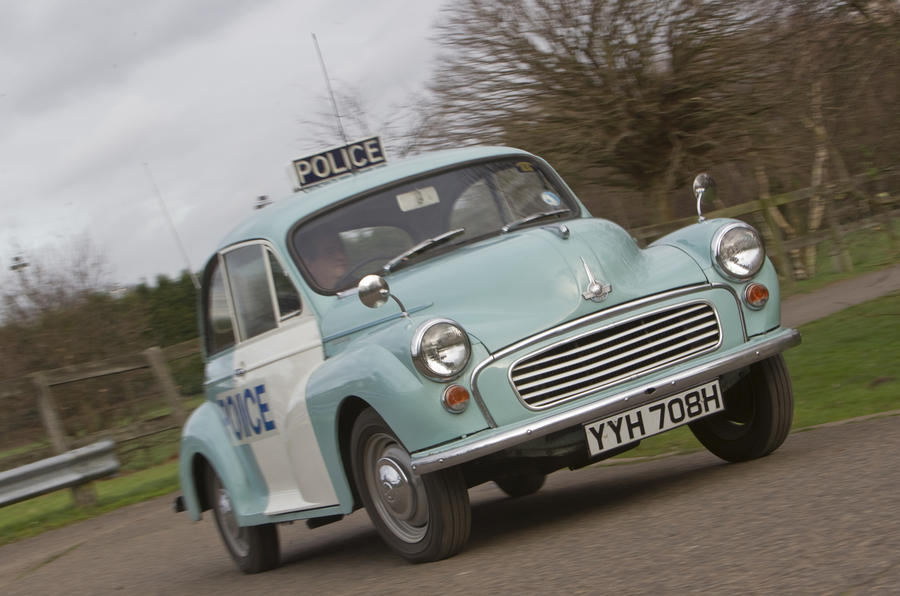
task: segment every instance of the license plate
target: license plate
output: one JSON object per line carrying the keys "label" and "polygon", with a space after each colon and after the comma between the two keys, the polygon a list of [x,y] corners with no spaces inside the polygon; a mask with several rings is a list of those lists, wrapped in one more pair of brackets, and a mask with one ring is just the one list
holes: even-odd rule
{"label": "license plate", "polygon": [[642,439],[683,425],[708,415],[724,410],[724,403],[717,379],[708,383],[645,405],[635,408],[608,418],[585,424],[584,426],[590,454],[594,456]]}

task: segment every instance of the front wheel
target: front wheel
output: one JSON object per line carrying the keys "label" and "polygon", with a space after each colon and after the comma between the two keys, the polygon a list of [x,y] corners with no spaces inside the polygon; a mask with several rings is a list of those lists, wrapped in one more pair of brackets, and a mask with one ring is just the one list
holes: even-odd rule
{"label": "front wheel", "polygon": [[210,467],[207,485],[209,491],[208,497],[219,532],[226,547],[236,564],[244,573],[251,574],[274,569],[280,563],[280,550],[277,529],[274,524],[251,526],[239,526],[230,495],[215,472]]}
{"label": "front wheel", "polygon": [[691,423],[690,428],[699,441],[711,452],[724,460],[732,462],[746,461],[768,455],[781,445],[789,433],[793,414],[793,396],[791,382],[783,356],[779,354],[752,365],[748,374],[724,393],[725,411]]}
{"label": "front wheel", "polygon": [[471,524],[471,515],[466,483],[460,471],[452,468],[420,476],[411,470],[409,454],[380,416],[372,408],[363,412],[354,423],[351,440],[352,469],[355,482],[370,518],[384,541],[394,550],[412,563],[436,561],[453,555],[460,551],[468,540]]}

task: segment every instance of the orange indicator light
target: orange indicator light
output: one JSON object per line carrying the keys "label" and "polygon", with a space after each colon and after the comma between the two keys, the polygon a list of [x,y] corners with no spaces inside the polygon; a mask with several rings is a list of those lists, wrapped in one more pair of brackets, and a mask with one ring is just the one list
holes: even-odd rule
{"label": "orange indicator light", "polygon": [[763,307],[767,302],[769,298],[769,290],[765,285],[758,283],[750,283],[745,290],[745,300],[750,307],[758,309]]}
{"label": "orange indicator light", "polygon": [[459,385],[450,385],[445,390],[442,396],[442,404],[447,410],[453,413],[462,413],[467,407],[470,397],[468,390]]}

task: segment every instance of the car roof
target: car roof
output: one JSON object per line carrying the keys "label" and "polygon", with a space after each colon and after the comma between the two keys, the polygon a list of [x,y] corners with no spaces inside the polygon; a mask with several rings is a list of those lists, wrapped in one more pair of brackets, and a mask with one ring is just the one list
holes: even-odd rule
{"label": "car roof", "polygon": [[300,219],[349,197],[386,185],[395,181],[460,163],[494,157],[514,155],[533,157],[529,152],[507,147],[473,147],[434,152],[404,159],[342,178],[332,182],[327,182],[306,191],[301,190],[280,200],[250,216],[226,235],[218,245],[217,250],[221,250],[233,244],[246,240],[263,238],[278,242],[286,237],[289,229]]}

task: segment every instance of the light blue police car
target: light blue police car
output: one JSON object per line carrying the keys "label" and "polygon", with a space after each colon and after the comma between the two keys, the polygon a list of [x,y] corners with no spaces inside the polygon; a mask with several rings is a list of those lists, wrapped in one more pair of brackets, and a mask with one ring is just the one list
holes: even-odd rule
{"label": "light blue police car", "polygon": [[[564,467],[577,468],[631,449],[646,437],[687,424],[703,445],[726,461],[741,461],[768,455],[785,440],[792,420],[793,392],[781,352],[801,341],[797,330],[781,328],[777,278],[757,231],[742,221],[704,218],[641,249],[619,225],[591,216],[555,171],[539,157],[511,148],[470,148],[431,154],[355,173],[285,199],[257,213],[226,237],[203,271],[202,311],[207,399],[184,426],[180,457],[181,495],[175,505],[195,520],[211,508],[225,545],[241,570],[252,574],[279,564],[278,523],[304,519],[312,527],[335,521],[363,506],[386,544],[411,562],[434,561],[462,550],[471,532],[468,488],[491,480],[513,498],[538,491],[548,473]],[[698,210],[715,188],[703,174],[695,182]],[[305,174],[349,169],[332,160],[306,166]],[[364,149],[343,154],[362,163]]]}

